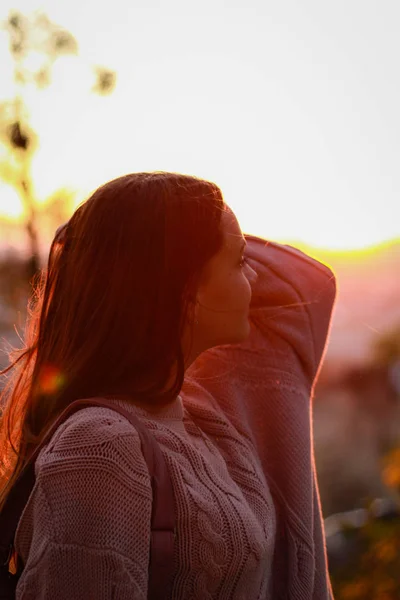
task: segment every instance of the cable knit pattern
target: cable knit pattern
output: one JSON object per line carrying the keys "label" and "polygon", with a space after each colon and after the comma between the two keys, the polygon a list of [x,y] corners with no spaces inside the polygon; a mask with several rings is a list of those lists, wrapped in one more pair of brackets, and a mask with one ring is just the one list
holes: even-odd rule
{"label": "cable knit pattern", "polygon": [[[156,417],[126,401],[114,400],[135,413],[156,437],[170,470],[176,502],[177,528],[174,551],[172,600],[334,600],[329,579],[323,524],[313,450],[312,417],[313,387],[323,359],[336,292],[335,277],[330,269],[296,249],[247,235],[247,258],[259,276],[254,286],[250,312],[251,336],[241,344],[215,347],[202,354],[188,370],[179,398]],[[16,549],[26,564],[17,588],[17,600],[147,599],[150,524],[152,497],[149,476],[135,428],[122,416],[108,408],[92,407],[79,410],[60,426],[35,462],[36,483],[20,520],[16,537]]]}
{"label": "cable knit pattern", "polygon": [[[26,565],[18,587],[18,598],[35,598],[41,589],[41,598],[111,598],[113,587],[130,589],[133,598],[146,598],[151,502],[149,479],[136,431],[125,418],[110,409],[92,407],[81,410],[67,419],[40,454],[36,462],[37,483],[21,519],[17,534],[17,549]],[[122,400],[113,401],[134,412],[155,436],[170,467],[177,504],[177,535],[175,553],[176,570],[171,598],[191,598],[200,600],[266,598],[274,541],[274,511],[264,476],[253,446],[238,434],[223,415],[200,410],[205,434],[199,432],[180,395],[174,404],[156,418]],[[40,548],[33,542],[41,539]]]}

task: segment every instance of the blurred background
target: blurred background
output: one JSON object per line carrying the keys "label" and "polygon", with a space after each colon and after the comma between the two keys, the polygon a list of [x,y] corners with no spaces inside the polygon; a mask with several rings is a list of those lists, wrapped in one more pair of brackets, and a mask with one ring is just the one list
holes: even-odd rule
{"label": "blurred background", "polygon": [[313,405],[314,445],[327,538],[329,566],[336,599],[400,599],[400,211],[400,112],[400,4],[396,1],[361,0],[328,2],[290,0],[225,2],[218,0],[125,3],[121,0],[109,3],[81,0],[79,4],[34,0],[2,0],[0,14],[0,369],[8,365],[7,348],[21,343],[32,282],[45,263],[55,229],[69,218],[77,205],[103,182],[131,171],[168,170],[197,175],[217,182],[238,218],[244,232],[296,246],[332,268],[338,280],[338,295],[327,352],[316,386]]}

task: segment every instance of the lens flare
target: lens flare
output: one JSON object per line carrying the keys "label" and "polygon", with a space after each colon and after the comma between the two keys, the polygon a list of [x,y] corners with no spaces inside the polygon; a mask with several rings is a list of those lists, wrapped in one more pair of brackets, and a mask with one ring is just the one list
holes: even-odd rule
{"label": "lens flare", "polygon": [[39,376],[38,387],[41,394],[49,395],[59,391],[64,384],[66,379],[60,369],[53,365],[49,364],[44,365]]}

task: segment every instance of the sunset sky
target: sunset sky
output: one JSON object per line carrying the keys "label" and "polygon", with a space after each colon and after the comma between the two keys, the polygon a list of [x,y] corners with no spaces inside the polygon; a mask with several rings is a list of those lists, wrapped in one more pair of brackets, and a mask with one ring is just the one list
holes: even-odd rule
{"label": "sunset sky", "polygon": [[[32,123],[42,139],[34,165],[35,190],[40,201],[62,185],[78,190],[78,202],[102,182],[131,171],[169,170],[198,175],[217,182],[238,217],[243,231],[271,239],[298,242],[333,249],[361,248],[400,236],[400,5],[399,1],[339,0],[328,2],[303,0],[181,1],[156,2],[152,0],[100,2],[96,0],[1,1],[0,19],[5,19],[12,7],[28,13],[38,9],[74,34],[80,46],[80,56],[57,61],[52,84],[47,91],[29,93]],[[93,82],[90,65],[101,64],[117,71],[117,86],[111,97],[98,98],[89,91]],[[12,73],[5,32],[0,33],[0,101],[13,95]],[[11,189],[0,184],[0,214],[18,217],[22,208]]]}

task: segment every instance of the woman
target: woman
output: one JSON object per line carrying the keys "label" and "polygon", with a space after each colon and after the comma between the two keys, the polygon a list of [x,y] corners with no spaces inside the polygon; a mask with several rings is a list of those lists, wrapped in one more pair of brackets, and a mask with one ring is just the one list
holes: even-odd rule
{"label": "woman", "polygon": [[[25,458],[60,412],[75,399],[102,396],[134,412],[158,441],[170,471],[176,504],[177,530],[174,551],[172,599],[332,599],[312,442],[311,399],[326,344],[336,292],[335,278],[330,269],[295,249],[244,234],[216,184],[172,172],[132,173],[104,184],[76,210],[68,224],[59,230],[50,249],[49,264],[32,310],[25,349],[9,368],[14,370],[4,394],[3,424],[8,423],[18,455],[11,452],[5,426],[1,432],[3,473],[10,479],[0,495],[0,508],[24,463]],[[152,490],[136,429],[113,409],[89,407],[74,413],[61,425],[35,461],[36,484],[18,524],[15,546],[25,566],[17,588],[17,598],[68,599],[146,599],[147,593]]]}

